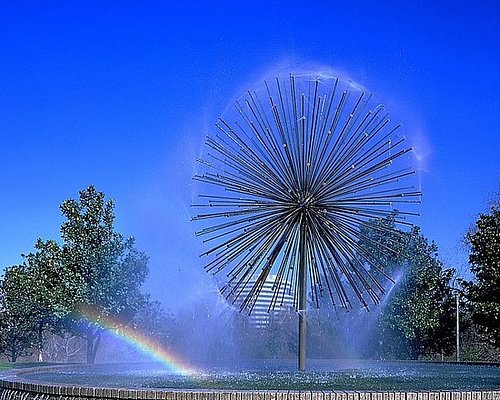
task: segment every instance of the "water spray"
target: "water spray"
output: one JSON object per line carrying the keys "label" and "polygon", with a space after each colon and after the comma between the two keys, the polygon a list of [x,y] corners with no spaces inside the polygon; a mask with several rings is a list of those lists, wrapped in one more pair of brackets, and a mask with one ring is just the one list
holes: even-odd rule
{"label": "water spray", "polygon": [[[293,296],[293,306],[299,314],[299,335],[298,368],[303,371],[306,367],[305,341],[308,301],[319,307],[321,296],[327,295],[335,306],[350,309],[355,298],[364,307],[378,303],[385,290],[382,280],[392,281],[383,262],[367,250],[368,246],[389,254],[395,253],[394,249],[364,234],[362,228],[372,221],[391,217],[395,218],[395,227],[412,226],[408,218],[419,215],[409,209],[420,202],[421,192],[410,183],[416,172],[409,165],[412,148],[405,146],[405,137],[400,134],[401,126],[391,121],[383,105],[375,102],[371,93],[355,83],[319,73],[278,77],[247,93],[236,101],[234,112],[221,117],[216,124],[217,132],[207,136],[204,155],[198,161],[201,170],[193,178],[203,184],[203,192],[194,208],[203,210],[191,218],[204,226],[195,233],[210,247],[201,256],[208,258],[204,268],[213,274],[226,275],[221,291],[227,299],[250,313],[259,300],[266,282],[273,278],[273,296],[267,296],[270,310],[281,308],[285,296]],[[403,234],[399,229],[384,227],[396,236]]]}

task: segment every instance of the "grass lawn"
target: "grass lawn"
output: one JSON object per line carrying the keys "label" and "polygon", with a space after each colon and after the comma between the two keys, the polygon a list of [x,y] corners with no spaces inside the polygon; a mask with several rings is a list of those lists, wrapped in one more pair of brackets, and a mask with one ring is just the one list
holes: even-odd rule
{"label": "grass lawn", "polygon": [[6,371],[4,370],[26,368],[41,366],[46,365],[53,365],[53,363],[33,362],[18,362],[14,363],[8,362],[0,362],[0,371]]}

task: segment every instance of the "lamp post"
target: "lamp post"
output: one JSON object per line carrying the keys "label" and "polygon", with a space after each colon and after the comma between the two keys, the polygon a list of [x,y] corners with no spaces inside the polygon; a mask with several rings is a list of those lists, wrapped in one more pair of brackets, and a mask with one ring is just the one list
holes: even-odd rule
{"label": "lamp post", "polygon": [[456,307],[455,313],[456,315],[456,362],[460,362],[460,307],[460,298],[461,290],[455,287],[451,286],[450,290],[455,293]]}
{"label": "lamp post", "polygon": [[460,291],[456,290],[456,361],[459,362],[460,360],[460,331],[459,312],[459,303]]}

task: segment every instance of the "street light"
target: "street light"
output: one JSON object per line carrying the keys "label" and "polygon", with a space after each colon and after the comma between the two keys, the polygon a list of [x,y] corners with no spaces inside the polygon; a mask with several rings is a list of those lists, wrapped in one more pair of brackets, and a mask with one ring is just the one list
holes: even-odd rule
{"label": "street light", "polygon": [[460,360],[460,337],[459,333],[460,333],[459,312],[459,303],[460,291],[456,290],[456,361],[459,362]]}
{"label": "street light", "polygon": [[456,361],[459,362],[460,360],[460,316],[459,303],[461,291],[457,288],[453,287],[450,287],[450,290],[455,293],[456,305]]}

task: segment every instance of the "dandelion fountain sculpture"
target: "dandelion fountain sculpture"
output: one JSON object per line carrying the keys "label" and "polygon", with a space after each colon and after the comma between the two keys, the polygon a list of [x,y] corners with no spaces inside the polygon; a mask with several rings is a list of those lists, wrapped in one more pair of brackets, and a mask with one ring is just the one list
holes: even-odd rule
{"label": "dandelion fountain sculpture", "polygon": [[[262,293],[265,282],[273,276],[273,295],[268,305],[269,311],[279,307],[286,295],[293,295],[293,306],[299,314],[298,368],[303,371],[306,366],[306,314],[308,298],[318,307],[320,297],[327,293],[335,307],[352,308],[354,297],[367,309],[370,303],[377,304],[385,290],[381,280],[392,280],[381,261],[367,250],[367,245],[386,253],[395,252],[393,248],[363,234],[361,227],[374,220],[395,216],[396,227],[412,225],[406,217],[418,215],[409,209],[420,202],[421,193],[411,182],[413,176],[411,147],[406,147],[401,125],[392,122],[383,105],[375,102],[371,94],[352,82],[322,74],[301,74],[277,78],[246,94],[235,103],[235,112],[217,122],[218,133],[207,137],[206,152],[199,162],[202,171],[194,177],[205,184],[200,204],[193,205],[205,210],[194,216],[192,220],[208,222],[196,234],[212,245],[203,255],[209,257],[205,267],[207,271],[228,277],[220,291],[231,301],[250,313]],[[387,228],[396,236],[402,232],[398,229]]]}

